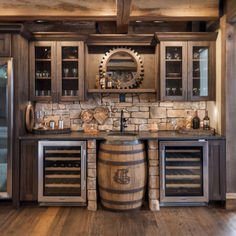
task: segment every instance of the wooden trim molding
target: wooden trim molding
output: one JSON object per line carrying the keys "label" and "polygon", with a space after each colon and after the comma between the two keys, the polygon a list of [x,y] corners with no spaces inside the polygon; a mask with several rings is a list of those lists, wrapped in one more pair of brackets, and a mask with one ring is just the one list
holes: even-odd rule
{"label": "wooden trim molding", "polygon": [[229,210],[236,210],[236,193],[226,193],[226,209]]}
{"label": "wooden trim molding", "polygon": [[29,32],[29,31],[26,27],[25,28],[23,24],[17,23],[0,23],[0,33],[18,33],[23,37],[28,40],[32,37],[31,32]]}
{"label": "wooden trim molding", "polygon": [[236,193],[226,193],[226,199],[231,199],[231,200],[235,199],[236,201]]}
{"label": "wooden trim molding", "polygon": [[215,41],[217,37],[218,33],[216,32],[157,32],[159,33],[155,33],[154,40],[154,42],[159,43],[157,42],[164,41]]}
{"label": "wooden trim molding", "polygon": [[33,32],[32,35],[32,40],[39,41],[45,41],[49,40],[58,41],[74,41],[72,40],[79,41],[86,41],[88,36],[83,34],[81,34],[77,32]]}
{"label": "wooden trim molding", "polygon": [[132,45],[137,45],[150,46],[153,38],[153,34],[90,34],[88,37],[87,41],[87,45]]}

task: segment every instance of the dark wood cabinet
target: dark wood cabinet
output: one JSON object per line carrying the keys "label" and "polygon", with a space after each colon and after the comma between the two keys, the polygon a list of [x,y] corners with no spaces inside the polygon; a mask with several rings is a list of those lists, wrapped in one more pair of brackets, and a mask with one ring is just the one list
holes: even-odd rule
{"label": "dark wood cabinet", "polygon": [[178,101],[183,100],[187,100],[187,59],[188,61],[187,54],[187,42],[161,42],[160,55],[160,64],[161,62],[160,69],[161,85],[160,90],[161,100],[174,100]]}
{"label": "dark wood cabinet", "polygon": [[30,96],[32,101],[51,101],[55,102],[64,101],[76,101],[84,99],[84,43],[80,41],[74,42],[69,41],[67,42],[41,41],[39,42],[31,42],[30,47]]}
{"label": "dark wood cabinet", "polygon": [[20,154],[20,201],[37,201],[38,197],[38,154],[37,141],[33,140],[23,140],[25,141],[21,141],[20,148],[21,153]]}
{"label": "dark wood cabinet", "polygon": [[211,100],[215,100],[215,41],[217,34],[215,33],[179,33],[180,36],[173,33],[158,33],[156,36],[157,41],[160,42],[160,97],[163,102],[168,100],[175,101],[190,101]]}
{"label": "dark wood cabinet", "polygon": [[11,34],[0,34],[0,57],[10,57],[11,55]]}
{"label": "dark wood cabinet", "polygon": [[226,195],[226,153],[225,140],[210,140],[208,141],[209,145],[209,200],[212,201],[225,201]]}
{"label": "dark wood cabinet", "polygon": [[215,45],[215,41],[201,41],[197,42],[190,41],[188,44],[188,62],[187,66],[188,70],[188,92],[187,96],[188,100],[194,101],[201,100],[215,100],[215,91],[216,87],[215,82],[216,80],[215,75],[216,77]]}

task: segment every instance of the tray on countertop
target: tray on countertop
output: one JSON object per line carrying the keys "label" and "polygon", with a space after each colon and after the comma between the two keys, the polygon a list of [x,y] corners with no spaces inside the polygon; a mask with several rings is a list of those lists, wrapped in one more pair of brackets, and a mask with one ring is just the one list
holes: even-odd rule
{"label": "tray on countertop", "polygon": [[33,129],[33,134],[41,134],[39,135],[44,134],[66,134],[71,132],[71,129],[69,128],[65,128],[63,129],[46,129],[48,130],[40,129]]}
{"label": "tray on countertop", "polygon": [[177,131],[181,134],[197,135],[198,136],[212,136],[216,134],[215,131],[216,130],[212,128],[208,130],[203,130],[202,128],[198,129],[193,129],[181,128]]}

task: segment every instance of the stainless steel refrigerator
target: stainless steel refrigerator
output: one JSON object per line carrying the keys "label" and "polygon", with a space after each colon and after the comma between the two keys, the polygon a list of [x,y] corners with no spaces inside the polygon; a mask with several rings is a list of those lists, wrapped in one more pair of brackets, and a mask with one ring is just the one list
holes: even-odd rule
{"label": "stainless steel refrigerator", "polygon": [[12,148],[13,128],[13,58],[0,58],[0,199],[7,198],[11,198],[12,192],[12,154],[13,150]]}

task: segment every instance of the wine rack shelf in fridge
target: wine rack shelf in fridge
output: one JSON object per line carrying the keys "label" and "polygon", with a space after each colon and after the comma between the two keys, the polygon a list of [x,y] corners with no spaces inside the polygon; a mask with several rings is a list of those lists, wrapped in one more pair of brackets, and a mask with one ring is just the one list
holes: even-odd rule
{"label": "wine rack shelf in fridge", "polygon": [[201,141],[166,141],[160,142],[160,146],[161,156],[160,160],[161,166],[161,174],[160,178],[161,182],[160,197],[160,201],[162,205],[183,205],[206,204],[208,201],[208,145],[206,141],[199,140]]}
{"label": "wine rack shelf in fridge", "polygon": [[39,141],[39,172],[38,199],[40,205],[51,205],[55,204],[62,205],[86,205],[86,141]]}

